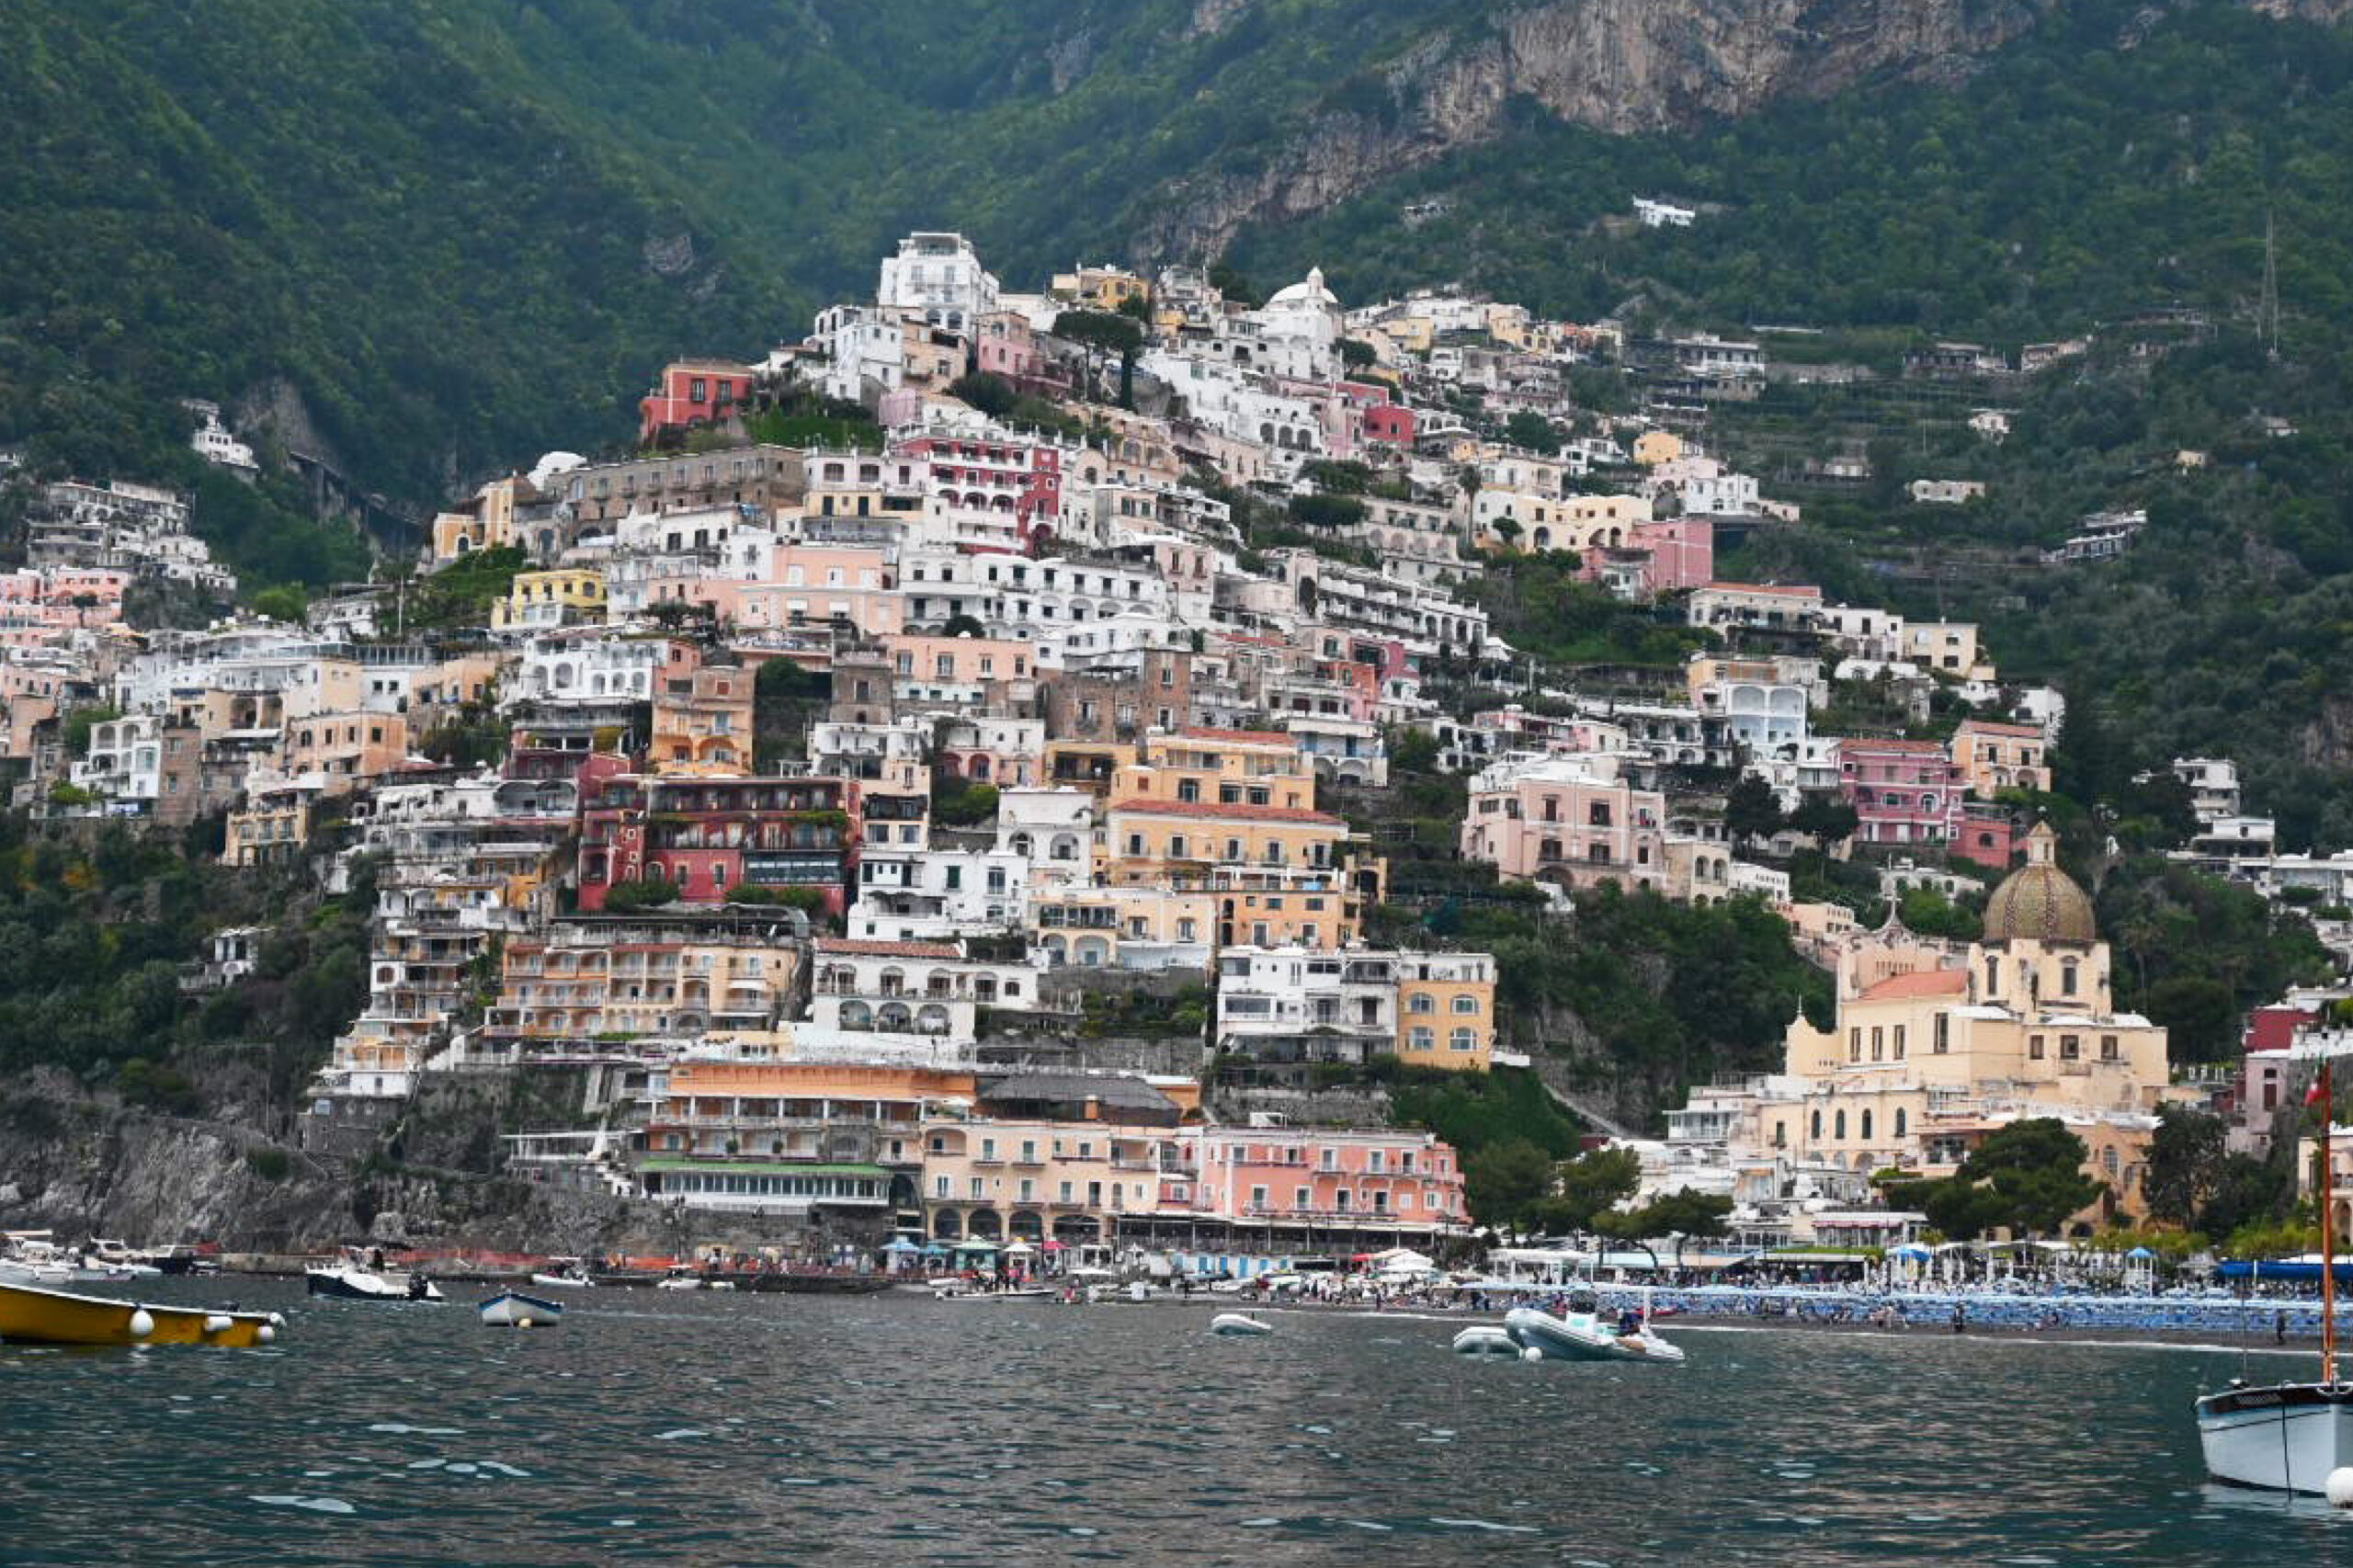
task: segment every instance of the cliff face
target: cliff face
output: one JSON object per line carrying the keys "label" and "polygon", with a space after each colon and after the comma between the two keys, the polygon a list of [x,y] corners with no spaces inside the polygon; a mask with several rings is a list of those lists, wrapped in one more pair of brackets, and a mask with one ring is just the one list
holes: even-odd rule
{"label": "cliff face", "polygon": [[1299,137],[1270,153],[1256,171],[1179,181],[1141,249],[1147,255],[1215,255],[1245,224],[1302,216],[1329,207],[1381,179],[1497,136],[1515,100],[1531,101],[1563,120],[1620,134],[1670,129],[1712,117],[1742,115],[1779,97],[1824,97],[1881,74],[1946,77],[2032,27],[2058,0],[1550,0],[1506,14],[1475,39],[1435,40],[1391,65],[1383,77],[1389,103],[1315,114]]}

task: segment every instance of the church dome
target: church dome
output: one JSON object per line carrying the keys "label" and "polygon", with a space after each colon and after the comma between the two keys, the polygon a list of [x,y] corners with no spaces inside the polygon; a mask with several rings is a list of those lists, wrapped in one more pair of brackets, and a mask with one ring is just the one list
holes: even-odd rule
{"label": "church dome", "polygon": [[2021,940],[2091,943],[2097,940],[2093,905],[2088,894],[2055,864],[2055,835],[2046,824],[2038,824],[2026,839],[2028,864],[2006,879],[1991,894],[1983,922],[1983,939],[1987,942]]}

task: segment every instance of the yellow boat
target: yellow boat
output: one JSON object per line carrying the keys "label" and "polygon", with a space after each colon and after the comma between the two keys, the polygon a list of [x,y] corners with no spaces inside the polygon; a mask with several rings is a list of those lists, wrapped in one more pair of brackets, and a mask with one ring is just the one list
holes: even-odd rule
{"label": "yellow boat", "polygon": [[250,1348],[272,1343],[284,1321],[278,1313],[237,1312],[177,1307],[78,1294],[43,1287],[0,1281],[0,1341],[57,1345],[120,1346],[189,1344]]}

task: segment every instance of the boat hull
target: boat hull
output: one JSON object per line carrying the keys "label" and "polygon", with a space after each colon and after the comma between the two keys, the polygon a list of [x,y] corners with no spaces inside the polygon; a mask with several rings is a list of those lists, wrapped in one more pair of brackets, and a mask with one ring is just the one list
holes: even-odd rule
{"label": "boat hull", "polygon": [[0,1282],[0,1340],[19,1343],[88,1346],[132,1346],[164,1344],[196,1344],[246,1348],[272,1343],[280,1322],[276,1314],[215,1312],[88,1296],[34,1286]]}
{"label": "boat hull", "polygon": [[1269,1335],[1274,1332],[1272,1324],[1241,1313],[1220,1313],[1211,1321],[1210,1333],[1223,1336],[1246,1337]]}
{"label": "boat hull", "polygon": [[2353,1385],[2284,1384],[2231,1390],[2198,1400],[2197,1415],[2206,1468],[2215,1479],[2237,1484],[2320,1494],[2332,1470],[2353,1465]]}
{"label": "boat hull", "polygon": [[529,1328],[555,1326],[561,1320],[563,1309],[560,1303],[514,1291],[506,1291],[483,1301],[477,1308],[483,1326]]}

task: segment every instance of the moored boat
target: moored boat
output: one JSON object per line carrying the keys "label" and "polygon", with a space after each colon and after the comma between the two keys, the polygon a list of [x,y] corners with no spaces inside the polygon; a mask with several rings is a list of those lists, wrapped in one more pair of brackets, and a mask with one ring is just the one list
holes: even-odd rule
{"label": "moored boat", "polygon": [[[2353,1483],[2331,1484],[2333,1475],[2353,1466],[2353,1385],[2339,1379],[2337,1362],[2335,1202],[2319,1203],[2321,1238],[2322,1346],[2319,1381],[2252,1386],[2238,1382],[2219,1392],[2200,1396],[2194,1406],[2203,1458],[2209,1473],[2217,1480],[2243,1485],[2330,1496],[2353,1495]],[[2317,1081],[2306,1103],[2320,1106],[2316,1169],[2335,1172],[2331,1151],[2333,1093],[2332,1059],[2337,1049],[2328,1031],[2310,1044],[2300,1040],[2287,1054],[2320,1060]]]}
{"label": "moored boat", "polygon": [[1268,1335],[1274,1332],[1274,1325],[1247,1314],[1235,1312],[1220,1312],[1211,1319],[1208,1331],[1215,1335],[1238,1337]]}
{"label": "moored boat", "polygon": [[544,1288],[578,1289],[594,1287],[597,1282],[588,1273],[585,1266],[577,1259],[557,1259],[551,1261],[562,1266],[546,1271],[535,1271],[529,1277],[531,1284]]}
{"label": "moored boat", "polygon": [[561,1320],[564,1307],[555,1301],[513,1290],[504,1290],[478,1303],[478,1312],[483,1325],[524,1328],[555,1326]]}
{"label": "moored boat", "polygon": [[0,1340],[53,1345],[133,1346],[158,1344],[195,1344],[249,1348],[272,1343],[284,1321],[278,1313],[224,1312],[83,1295],[45,1287],[0,1281]]}
{"label": "moored boat", "polygon": [[1452,1337],[1451,1347],[1456,1354],[1471,1358],[1520,1360],[1524,1349],[1505,1328],[1493,1325],[1475,1325],[1461,1330]]}
{"label": "moored boat", "polygon": [[1686,1359],[1684,1352],[1651,1330],[1646,1310],[1613,1325],[1602,1319],[1592,1293],[1581,1290],[1572,1297],[1561,1315],[1529,1308],[1515,1308],[1506,1314],[1504,1331],[1524,1349],[1536,1349],[1543,1358],[1579,1360],[1626,1360],[1679,1364]]}
{"label": "moored boat", "polygon": [[438,1287],[421,1273],[380,1271],[347,1264],[315,1266],[305,1268],[306,1289],[313,1295],[360,1301],[442,1302],[446,1299]]}

